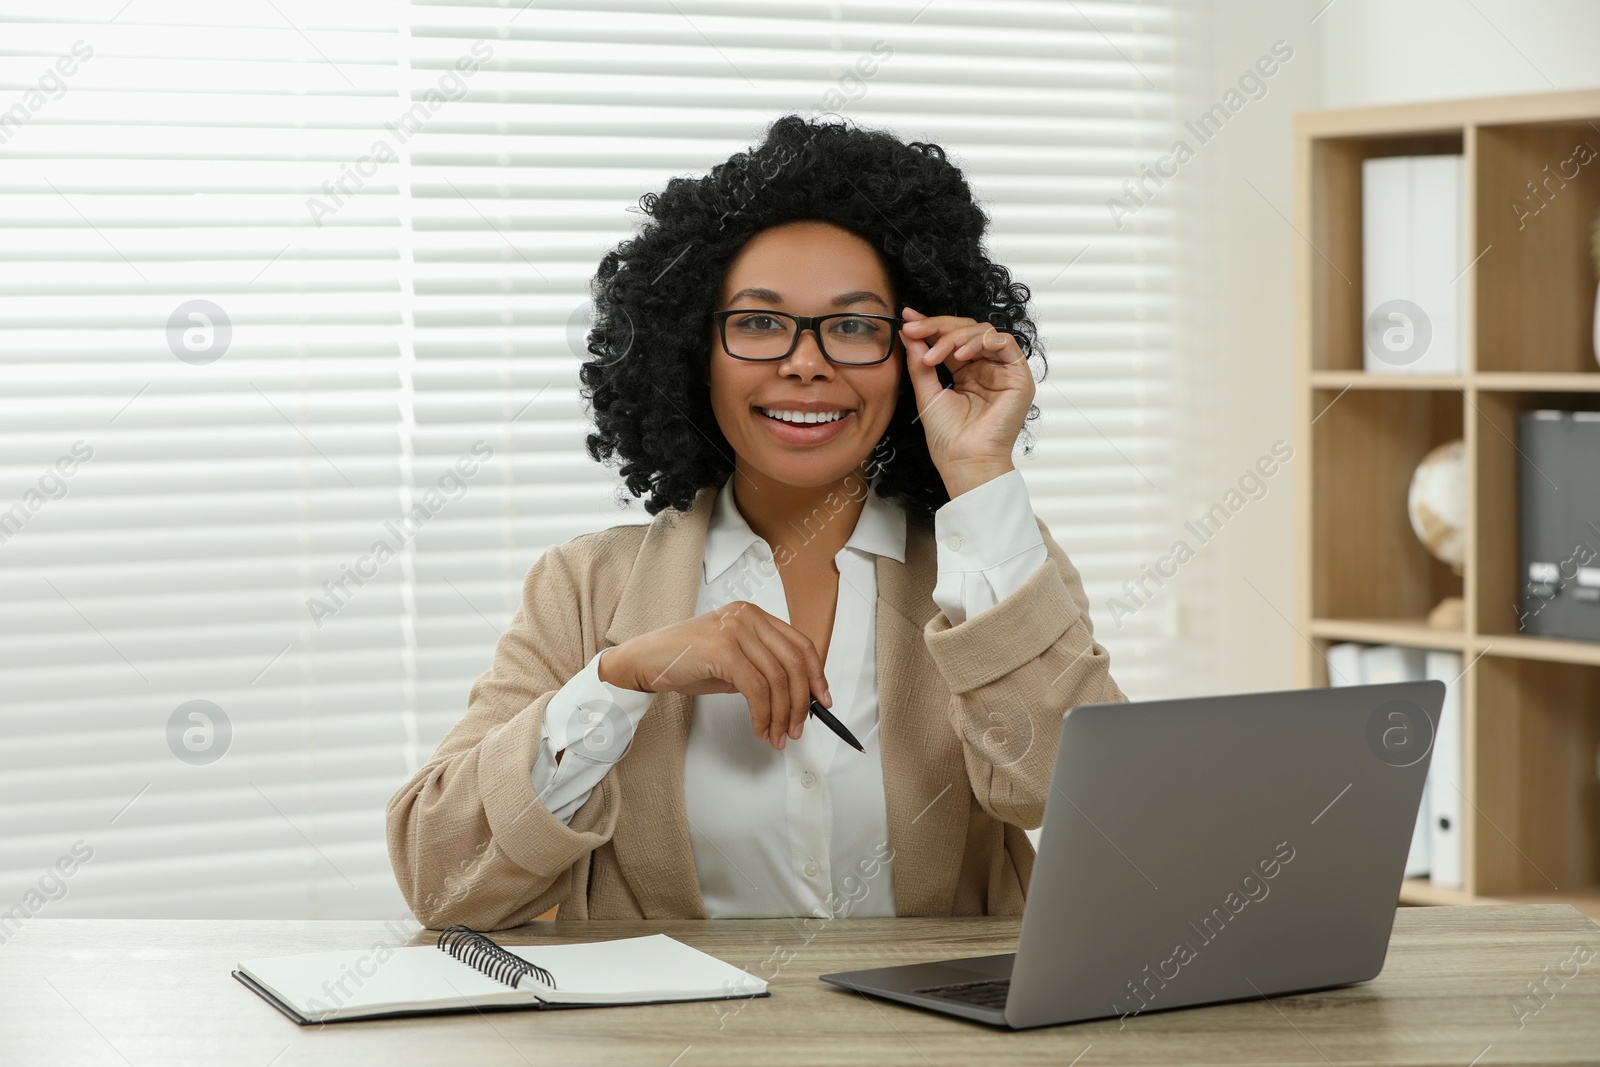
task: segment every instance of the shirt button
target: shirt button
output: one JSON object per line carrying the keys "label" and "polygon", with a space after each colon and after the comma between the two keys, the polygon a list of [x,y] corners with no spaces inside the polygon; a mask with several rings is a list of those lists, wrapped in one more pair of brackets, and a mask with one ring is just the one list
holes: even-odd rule
{"label": "shirt button", "polygon": [[809,861],[804,868],[804,872],[807,876],[816,877],[820,872],[820,867],[818,863],[814,861]]}
{"label": "shirt button", "polygon": [[814,787],[817,779],[814,773],[810,771],[806,771],[802,776],[801,780],[804,787],[808,789]]}
{"label": "shirt button", "polygon": [[946,542],[947,547],[953,551],[959,551],[962,547],[964,542],[961,535],[953,533],[947,537]]}

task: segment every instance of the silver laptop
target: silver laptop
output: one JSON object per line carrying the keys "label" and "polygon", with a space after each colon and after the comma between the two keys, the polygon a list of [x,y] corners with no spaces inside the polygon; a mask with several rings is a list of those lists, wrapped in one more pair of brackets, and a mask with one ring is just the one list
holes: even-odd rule
{"label": "silver laptop", "polygon": [[1382,969],[1446,686],[1439,680],[1079,707],[1064,718],[1016,953],[820,975],[821,979],[846,988],[998,1026],[1023,1028],[1118,1016],[1126,1027],[1145,1012],[1334,987],[1373,979]]}

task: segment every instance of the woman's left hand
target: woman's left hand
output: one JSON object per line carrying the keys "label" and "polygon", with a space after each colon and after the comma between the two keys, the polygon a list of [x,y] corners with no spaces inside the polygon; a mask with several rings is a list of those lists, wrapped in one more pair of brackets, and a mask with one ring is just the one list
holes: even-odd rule
{"label": "woman's left hand", "polygon": [[[900,332],[906,351],[907,364],[930,453],[952,498],[1013,469],[1011,454],[1034,396],[1035,384],[1025,356],[1015,338],[989,324],[959,316],[927,316],[908,307],[901,314],[907,320]],[[935,367],[942,362],[953,377],[953,388],[943,388]]]}

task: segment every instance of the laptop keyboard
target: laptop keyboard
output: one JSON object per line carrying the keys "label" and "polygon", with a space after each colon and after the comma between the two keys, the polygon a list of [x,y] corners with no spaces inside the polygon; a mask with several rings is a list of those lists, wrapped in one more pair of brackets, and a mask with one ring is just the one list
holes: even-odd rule
{"label": "laptop keyboard", "polygon": [[1006,1004],[1011,978],[1003,978],[915,989],[911,991],[990,1009],[1003,1009]]}

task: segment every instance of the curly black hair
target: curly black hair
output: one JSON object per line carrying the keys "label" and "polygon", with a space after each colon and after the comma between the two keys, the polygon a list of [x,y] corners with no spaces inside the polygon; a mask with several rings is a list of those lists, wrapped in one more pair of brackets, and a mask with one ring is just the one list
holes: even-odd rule
{"label": "curly black hair", "polygon": [[[580,374],[597,429],[585,438],[589,455],[605,464],[618,456],[626,487],[653,516],[666,507],[687,511],[699,489],[721,485],[733,471],[733,456],[713,414],[708,387],[710,319],[728,266],[751,237],[772,226],[803,220],[822,220],[855,233],[873,246],[885,264],[899,301],[926,314],[966,316],[1010,331],[1029,360],[1047,368],[1035,325],[1027,313],[1030,289],[985,255],[983,240],[989,218],[976,202],[963,174],[938,144],[901,141],[888,132],[790,114],[773,121],[760,145],[712,168],[705,177],[673,177],[661,193],[646,193],[638,203],[646,218],[638,232],[604,256],[590,286],[595,313]],[[903,376],[899,402],[875,454],[890,457],[876,466],[878,495],[925,519],[950,498],[930,455],[908,377]],[[1031,452],[1033,437],[1024,430],[1024,452]],[[949,386],[949,372],[940,366],[940,381]]]}

